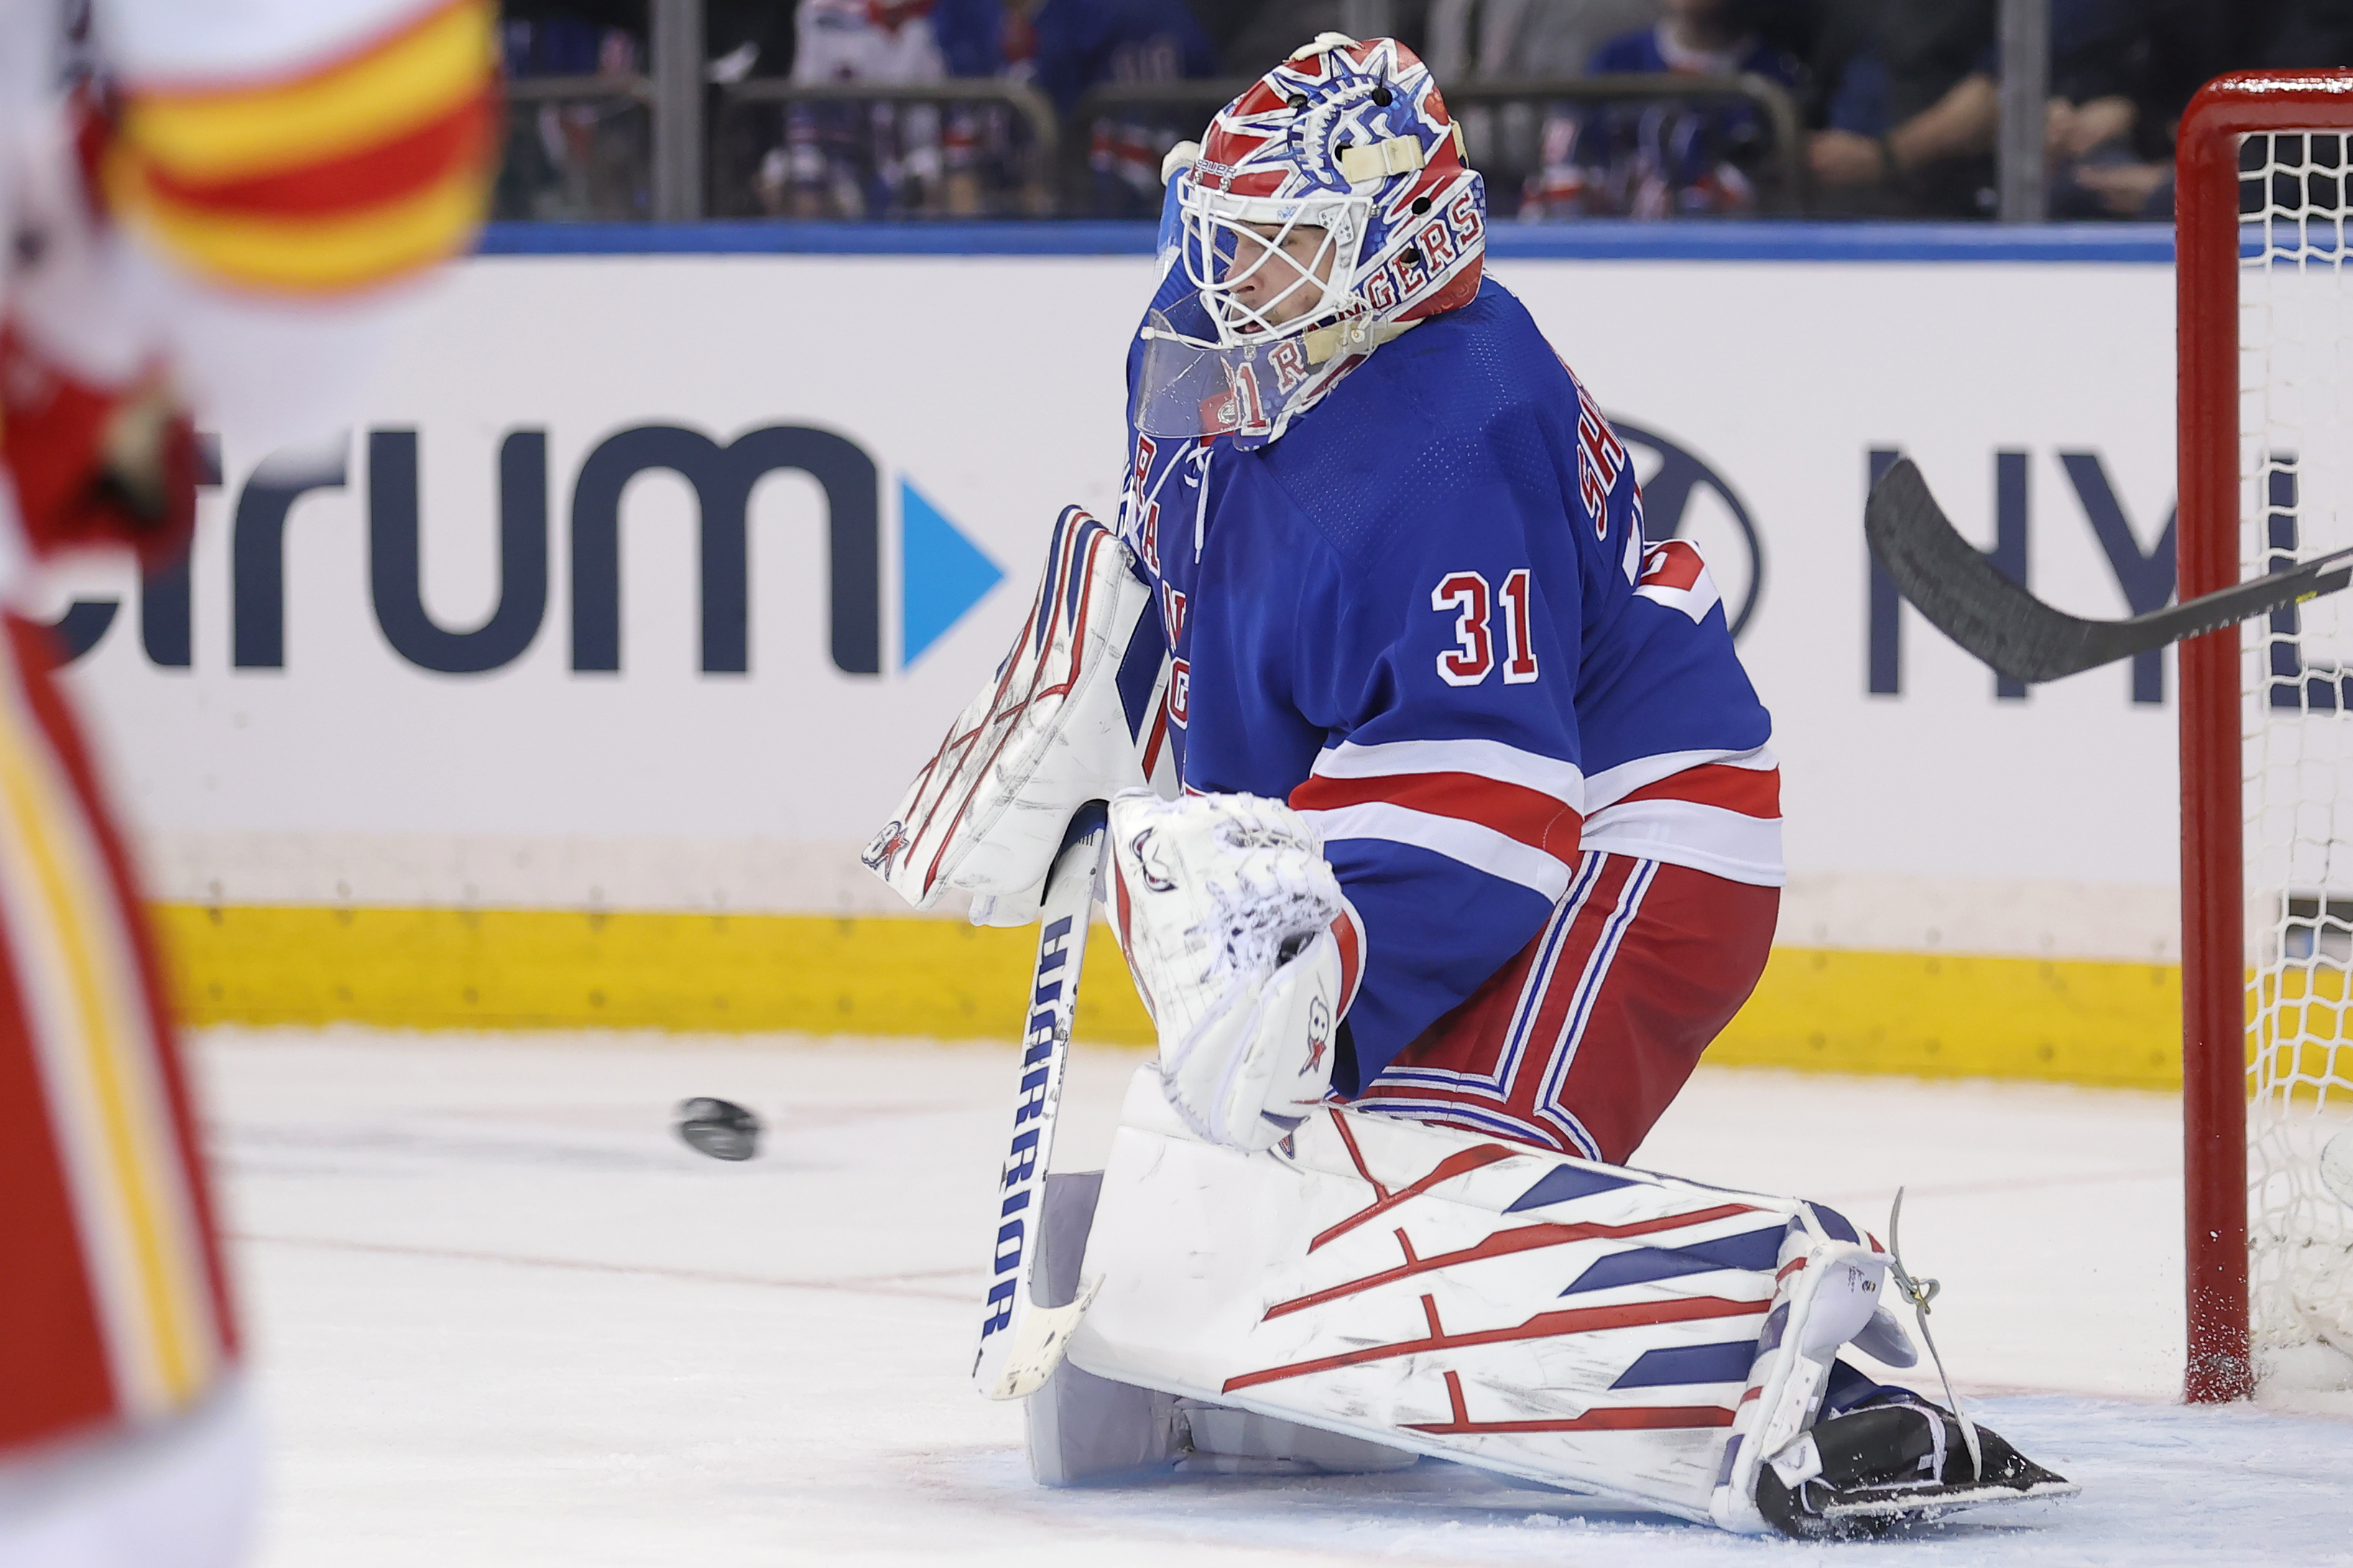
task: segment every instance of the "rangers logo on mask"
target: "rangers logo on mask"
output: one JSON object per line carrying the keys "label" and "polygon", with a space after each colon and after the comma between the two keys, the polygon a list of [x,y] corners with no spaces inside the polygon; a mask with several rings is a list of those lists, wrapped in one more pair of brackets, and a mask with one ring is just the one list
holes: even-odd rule
{"label": "rangers logo on mask", "polygon": [[1462,163],[1461,137],[1424,63],[1396,39],[1356,40],[1327,33],[1269,73],[1216,115],[1201,147],[1179,151],[1181,226],[1175,261],[1198,290],[1194,300],[1146,325],[1148,346],[1134,415],[1145,436],[1234,435],[1244,448],[1273,441],[1366,353],[1423,319],[1466,304],[1479,289],[1485,228],[1483,182]]}

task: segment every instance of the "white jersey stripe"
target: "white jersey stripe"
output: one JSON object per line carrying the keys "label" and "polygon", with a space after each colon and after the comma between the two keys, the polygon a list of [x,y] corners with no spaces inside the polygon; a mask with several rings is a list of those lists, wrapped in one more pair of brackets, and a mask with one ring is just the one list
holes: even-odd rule
{"label": "white jersey stripe", "polygon": [[1336,778],[1366,778],[1422,773],[1466,773],[1548,795],[1574,811],[1584,812],[1588,795],[1586,782],[1577,765],[1489,740],[1401,741],[1366,744],[1346,742],[1320,752],[1312,773]]}
{"label": "white jersey stripe", "polygon": [[1672,799],[1651,799],[1617,805],[1594,814],[1584,823],[1581,847],[1683,866],[1750,885],[1778,887],[1786,883],[1780,819],[1751,816],[1718,806]]}
{"label": "white jersey stripe", "polygon": [[1567,889],[1572,870],[1563,860],[1476,823],[1417,811],[1387,803],[1369,802],[1323,811],[1303,811],[1299,814],[1314,825],[1326,845],[1345,839],[1376,839],[1412,846],[1442,855],[1493,877],[1525,887],[1550,901],[1558,900]]}

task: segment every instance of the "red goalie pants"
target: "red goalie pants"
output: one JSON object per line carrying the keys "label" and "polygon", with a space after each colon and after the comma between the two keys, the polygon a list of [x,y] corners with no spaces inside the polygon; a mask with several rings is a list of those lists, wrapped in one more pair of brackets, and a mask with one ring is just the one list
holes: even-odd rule
{"label": "red goalie pants", "polygon": [[1537,1144],[1571,1155],[1614,1163],[1626,1162],[1680,1090],[1704,1050],[1750,995],[1763,969],[1775,928],[1780,892],[1667,863],[1588,851],[1561,902],[1535,939],[1482,986],[1415,1040],[1367,1087],[1356,1104],[1364,1108]]}

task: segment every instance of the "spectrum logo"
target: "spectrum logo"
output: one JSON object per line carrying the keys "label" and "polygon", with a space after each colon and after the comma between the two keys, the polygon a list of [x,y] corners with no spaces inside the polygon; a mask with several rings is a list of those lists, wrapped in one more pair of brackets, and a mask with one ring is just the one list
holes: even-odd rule
{"label": "spectrum logo", "polygon": [[[616,673],[622,669],[620,511],[623,489],[638,474],[659,469],[679,475],[694,491],[699,508],[700,669],[708,676],[749,672],[748,504],[754,486],[772,472],[798,471],[814,479],[827,499],[828,645],[834,666],[853,676],[884,672],[884,475],[868,450],[843,434],[808,426],[775,426],[748,430],[725,444],[678,425],[621,428],[588,450],[573,482],[569,523],[570,668],[578,674]],[[487,673],[513,662],[538,638],[547,614],[551,532],[546,430],[517,427],[501,442],[497,478],[499,601],[491,616],[473,628],[455,631],[436,622],[422,602],[419,549],[418,433],[412,427],[366,431],[369,592],[375,618],[392,649],[417,668],[450,676]],[[231,665],[243,670],[284,668],[285,537],[290,513],[305,494],[349,488],[348,439],[318,452],[280,454],[260,464],[237,492],[230,522]],[[897,477],[899,634],[894,668],[912,666],[1002,581],[1002,570],[903,475]],[[159,668],[190,667],[191,575],[185,564],[142,578],[138,617],[142,651]],[[54,625],[70,662],[95,648],[119,618],[120,600],[77,599]],[[217,445],[207,442],[209,483],[219,484]]]}

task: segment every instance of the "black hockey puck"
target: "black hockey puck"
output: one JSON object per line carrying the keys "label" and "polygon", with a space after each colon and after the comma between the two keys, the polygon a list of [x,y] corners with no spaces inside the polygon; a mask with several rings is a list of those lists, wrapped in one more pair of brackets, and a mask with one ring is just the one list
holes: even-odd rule
{"label": "black hockey puck", "polygon": [[756,1114],[743,1106],[718,1098],[700,1097],[682,1101],[677,1108],[676,1131],[687,1144],[708,1156],[725,1161],[746,1161],[757,1155],[762,1124]]}

